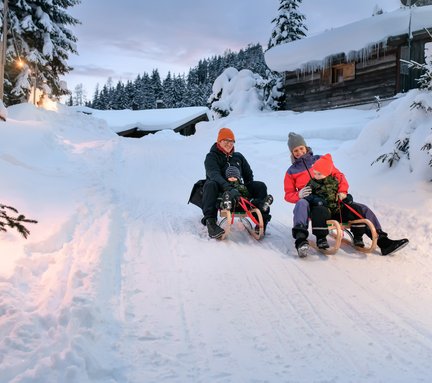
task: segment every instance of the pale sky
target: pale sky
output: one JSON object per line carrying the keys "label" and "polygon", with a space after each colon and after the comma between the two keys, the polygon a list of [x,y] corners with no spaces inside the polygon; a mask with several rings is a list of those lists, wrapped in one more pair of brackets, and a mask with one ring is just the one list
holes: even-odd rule
{"label": "pale sky", "polygon": [[[80,55],[71,55],[69,63],[74,69],[65,79],[71,91],[80,83],[84,85],[88,98],[92,98],[97,82],[102,87],[110,76],[116,85],[118,81],[134,80],[138,74],[158,69],[163,80],[169,70],[174,74],[186,73],[202,59],[223,53],[228,49],[236,51],[250,44],[260,43],[265,49],[273,27],[271,20],[278,15],[279,0],[162,0],[158,1],[142,0],[82,0],[82,3],[70,9],[70,13],[83,23],[72,28],[79,40],[77,48]],[[304,0],[299,9],[306,17],[305,23],[309,30],[308,35],[316,34],[330,28],[339,26],[371,16],[376,4],[385,11],[391,11],[400,7],[400,0],[364,0],[348,2],[344,0]]]}

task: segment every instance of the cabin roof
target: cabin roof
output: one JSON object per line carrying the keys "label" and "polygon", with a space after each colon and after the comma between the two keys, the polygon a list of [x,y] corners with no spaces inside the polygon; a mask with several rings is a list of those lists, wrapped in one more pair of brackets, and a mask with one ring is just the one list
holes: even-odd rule
{"label": "cabin roof", "polygon": [[162,130],[175,130],[185,125],[203,115],[209,115],[209,109],[206,107],[194,107],[174,108],[135,110],[99,110],[83,107],[78,110],[86,113],[106,121],[108,127],[117,133],[132,130],[154,132]]}
{"label": "cabin roof", "polygon": [[284,44],[278,45],[268,50],[265,54],[265,61],[271,70],[279,72],[300,70],[307,71],[325,67],[329,57],[343,52],[349,60],[361,57],[367,57],[377,45],[381,44],[385,45],[390,37],[408,34],[411,11],[411,31],[419,31],[432,28],[432,6],[424,6],[422,7],[401,8],[391,12],[373,16],[347,25],[325,31],[319,34]]}

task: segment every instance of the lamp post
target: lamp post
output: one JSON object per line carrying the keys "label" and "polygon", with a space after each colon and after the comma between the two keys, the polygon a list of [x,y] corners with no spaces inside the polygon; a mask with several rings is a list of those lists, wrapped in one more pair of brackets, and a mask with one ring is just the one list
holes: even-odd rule
{"label": "lamp post", "polygon": [[4,96],[4,71],[6,63],[7,36],[7,23],[8,17],[7,19],[8,7],[8,0],[4,0],[3,9],[3,28],[2,37],[1,50],[0,61],[1,59],[0,66],[0,100],[2,103]]}
{"label": "lamp post", "polygon": [[37,84],[38,77],[38,73],[36,64],[35,63],[34,68],[32,71],[33,79],[33,105],[37,106],[36,102]]}

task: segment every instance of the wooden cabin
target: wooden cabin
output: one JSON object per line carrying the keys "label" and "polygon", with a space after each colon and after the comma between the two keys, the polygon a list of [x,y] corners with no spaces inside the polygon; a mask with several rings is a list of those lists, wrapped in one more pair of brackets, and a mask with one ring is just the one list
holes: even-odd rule
{"label": "wooden cabin", "polygon": [[[180,134],[184,136],[188,136],[196,134],[196,124],[203,121],[209,121],[208,114],[204,113],[172,129],[175,132]],[[155,127],[154,129],[150,129],[146,128],[145,130],[139,127],[134,127],[129,129],[117,132],[118,136],[133,138],[140,138],[149,134],[154,134],[162,130],[164,130],[159,127]]]}
{"label": "wooden cabin", "polygon": [[[421,74],[419,70],[411,68],[401,60],[413,60],[419,63],[424,63],[425,44],[432,41],[431,30],[420,29],[412,32],[410,39],[408,33],[389,36],[377,43],[371,44],[365,49],[343,53],[337,53],[326,56],[322,61],[323,64],[313,69],[313,65],[306,61],[302,63],[302,68],[282,71],[284,78],[284,101],[282,109],[286,110],[303,111],[320,110],[368,103],[393,97],[397,94],[418,87],[416,80]],[[302,40],[296,40],[298,51],[303,53]],[[432,27],[432,16],[427,26]],[[290,54],[295,55],[295,49],[291,48]],[[333,36],[337,35],[337,30],[333,30]],[[432,15],[432,7],[424,7],[430,8],[429,13]],[[341,26],[340,33],[345,32]],[[347,31],[351,31],[355,28],[347,29]]]}
{"label": "wooden cabin", "polygon": [[171,130],[187,137],[196,133],[196,125],[200,122],[209,121],[210,113],[208,107],[194,107],[136,110],[99,110],[86,107],[73,107],[76,111],[90,115],[105,121],[108,127],[114,131],[118,135],[123,137],[138,138],[164,130]]}

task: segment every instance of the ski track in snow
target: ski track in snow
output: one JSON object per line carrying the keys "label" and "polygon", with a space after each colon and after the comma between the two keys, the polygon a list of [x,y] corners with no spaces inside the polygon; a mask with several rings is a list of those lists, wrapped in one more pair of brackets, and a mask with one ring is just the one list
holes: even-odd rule
{"label": "ski track in snow", "polygon": [[[75,164],[88,186],[79,192],[82,198],[73,215],[42,242],[30,242],[12,277],[0,279],[0,379],[0,383],[43,382],[204,382],[429,382],[431,377],[432,319],[428,314],[431,294],[431,261],[427,254],[432,244],[426,242],[392,257],[359,254],[344,246],[335,256],[325,256],[314,252],[303,261],[297,258],[291,235],[290,215],[282,200],[274,204],[268,236],[258,243],[236,224],[226,241],[209,240],[196,206],[185,206],[192,183],[191,170],[202,168],[186,140],[153,146],[151,142],[112,140],[80,151],[87,156],[86,166]],[[394,237],[417,229],[414,239],[429,237],[432,227],[414,213],[381,204],[376,209],[380,217],[386,217]],[[172,178],[173,188],[159,189],[155,179]],[[141,161],[146,168],[141,175],[133,165]],[[135,187],[142,176],[148,180],[143,188]],[[179,155],[186,159],[176,162],[172,158]],[[399,226],[407,221],[405,230]]]}

